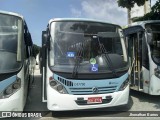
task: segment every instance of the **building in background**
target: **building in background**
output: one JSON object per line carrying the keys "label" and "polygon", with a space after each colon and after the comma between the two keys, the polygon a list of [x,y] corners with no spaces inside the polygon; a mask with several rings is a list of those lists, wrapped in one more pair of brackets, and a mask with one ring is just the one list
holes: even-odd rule
{"label": "building in background", "polygon": [[133,8],[130,9],[132,10],[128,10],[128,24],[130,24],[134,21],[133,20],[139,17],[141,17],[150,12],[151,10],[151,1],[149,0],[148,1],[147,0],[143,6],[138,6],[136,3]]}

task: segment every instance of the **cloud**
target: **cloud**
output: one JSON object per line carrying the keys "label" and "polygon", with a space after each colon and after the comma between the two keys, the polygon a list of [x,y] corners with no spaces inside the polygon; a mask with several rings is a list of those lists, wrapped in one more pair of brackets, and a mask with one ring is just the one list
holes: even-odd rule
{"label": "cloud", "polygon": [[126,25],[127,23],[127,10],[123,8],[118,7],[117,1],[115,0],[83,0],[81,3],[81,5],[79,9],[78,8],[74,8],[72,5],[71,10],[71,12],[73,17],[81,17],[97,19],[102,20],[106,20],[104,21],[109,22],[121,25]]}
{"label": "cloud", "polygon": [[71,12],[74,17],[81,17],[82,16],[82,12],[80,10],[76,9],[73,7],[71,7]]}

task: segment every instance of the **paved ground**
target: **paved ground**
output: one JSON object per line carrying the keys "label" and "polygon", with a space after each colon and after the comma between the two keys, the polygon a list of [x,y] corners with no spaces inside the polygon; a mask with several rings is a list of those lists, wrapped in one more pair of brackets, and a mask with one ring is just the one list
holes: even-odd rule
{"label": "paved ground", "polygon": [[[66,119],[71,119],[78,120],[76,119],[88,120],[97,119],[95,120],[102,119],[127,119],[136,119],[134,120],[141,119],[139,120],[148,119],[160,119],[160,118],[156,117],[152,118],[148,117],[147,118],[141,117],[122,117],[124,116],[128,116],[129,114],[136,113],[133,111],[138,111],[137,114],[145,114],[141,111],[151,111],[150,113],[158,114],[155,112],[158,111],[160,117],[160,96],[152,96],[134,91],[130,91],[130,95],[131,95],[129,104],[126,106],[115,107],[109,108],[97,109],[85,111],[76,111],[64,112],[56,113],[56,116],[53,112],[54,117],[52,117],[52,112],[49,111],[48,112],[46,103],[42,103],[41,100],[41,75],[39,74],[39,70],[35,70],[35,80],[30,89],[30,91],[26,106],[25,107],[24,112],[27,111],[33,111],[40,112],[42,116],[45,116],[42,118],[30,118],[31,120],[35,119],[44,120]],[[23,118],[19,118],[18,117],[19,120]],[[27,120],[28,120],[28,118],[24,118]],[[11,119],[13,120],[13,119],[17,120],[14,118]]]}

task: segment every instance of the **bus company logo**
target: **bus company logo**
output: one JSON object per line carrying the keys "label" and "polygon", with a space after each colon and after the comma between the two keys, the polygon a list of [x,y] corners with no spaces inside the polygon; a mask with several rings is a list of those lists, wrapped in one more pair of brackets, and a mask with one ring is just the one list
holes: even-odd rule
{"label": "bus company logo", "polygon": [[92,89],[93,93],[98,93],[99,91],[100,90],[96,87],[93,87]]}
{"label": "bus company logo", "polygon": [[12,117],[11,112],[2,112],[2,118],[5,117]]}

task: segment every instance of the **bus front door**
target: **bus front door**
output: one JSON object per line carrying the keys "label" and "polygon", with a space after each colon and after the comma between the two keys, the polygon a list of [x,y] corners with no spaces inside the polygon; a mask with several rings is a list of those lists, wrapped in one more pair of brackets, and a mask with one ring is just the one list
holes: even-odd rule
{"label": "bus front door", "polygon": [[142,69],[142,42],[143,36],[142,32],[136,32],[138,33],[131,34],[128,39],[128,51],[130,62],[130,80],[131,88],[139,91],[143,89],[143,84]]}

